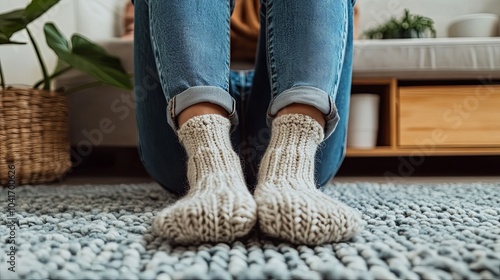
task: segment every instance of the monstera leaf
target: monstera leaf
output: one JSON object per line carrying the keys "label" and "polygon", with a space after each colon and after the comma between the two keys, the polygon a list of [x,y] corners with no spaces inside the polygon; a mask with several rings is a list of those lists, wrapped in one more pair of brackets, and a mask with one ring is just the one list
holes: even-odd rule
{"label": "monstera leaf", "polygon": [[24,9],[16,10],[2,14],[0,14],[0,36],[4,38],[10,39],[13,34],[26,28],[28,24],[35,20],[60,1],[61,0],[32,0],[30,4]]}
{"label": "monstera leaf", "polygon": [[9,44],[26,44],[22,42],[20,42],[12,41],[8,38],[2,34],[0,34],[0,45]]}
{"label": "monstera leaf", "polygon": [[44,27],[45,34],[47,43],[60,59],[72,67],[92,76],[102,83],[109,85],[131,90],[133,87],[130,77],[121,63],[120,59],[109,54],[106,50],[83,37],[75,34],[71,39],[71,45],[68,41],[60,32],[53,23],[47,23]]}

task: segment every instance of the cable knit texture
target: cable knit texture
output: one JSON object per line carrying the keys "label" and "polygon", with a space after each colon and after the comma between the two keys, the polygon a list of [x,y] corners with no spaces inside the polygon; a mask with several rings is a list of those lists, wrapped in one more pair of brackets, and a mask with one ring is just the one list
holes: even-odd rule
{"label": "cable knit texture", "polygon": [[324,194],[316,187],[314,179],[314,162],[317,149],[324,138],[323,129],[319,123],[310,117],[299,114],[286,114],[275,119],[272,124],[272,137],[267,150],[262,159],[258,177],[258,183],[254,195],[257,205],[258,218],[261,230],[271,236],[283,239],[295,243],[311,245],[317,245],[328,242],[335,242],[348,240],[360,230],[361,219],[359,214],[346,205]]}
{"label": "cable knit texture", "polygon": [[193,244],[205,242],[231,242],[236,238],[246,235],[252,228],[256,221],[256,206],[255,201],[246,187],[239,158],[232,148],[229,134],[230,128],[230,121],[223,116],[209,114],[194,117],[184,123],[178,131],[178,137],[186,150],[188,158],[187,174],[190,187],[187,195],[171,206],[164,209],[154,221],[153,228],[158,234],[180,244]]}

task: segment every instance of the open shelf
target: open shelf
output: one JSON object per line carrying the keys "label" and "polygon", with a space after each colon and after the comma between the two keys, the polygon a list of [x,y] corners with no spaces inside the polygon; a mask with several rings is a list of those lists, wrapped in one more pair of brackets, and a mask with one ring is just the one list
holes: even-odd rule
{"label": "open shelf", "polygon": [[378,130],[377,135],[376,148],[367,150],[368,149],[353,149],[348,147],[346,156],[386,156],[395,155],[394,149],[396,148],[396,114],[396,105],[394,101],[396,97],[397,85],[397,81],[394,79],[353,79],[351,94],[354,95],[362,93],[367,93],[379,95],[380,99],[378,122]]}
{"label": "open shelf", "polygon": [[[492,120],[496,117],[500,118],[500,114],[496,108],[500,101],[500,86],[494,85],[487,87],[483,85],[467,86],[446,85],[451,88],[444,88],[439,84],[423,87],[426,83],[418,83],[419,88],[400,87],[406,83],[395,79],[384,78],[386,79],[353,79],[351,94],[369,93],[380,95],[377,140],[376,146],[372,149],[358,149],[347,147],[346,157],[370,157],[427,156],[467,156],[500,155],[500,144],[497,140],[500,134],[498,123]],[[415,111],[430,110],[435,106],[443,106],[443,112],[455,103],[462,103],[475,96],[479,93],[483,93],[479,97],[488,97],[488,103],[484,103],[481,108],[487,112],[476,110],[475,118],[463,119],[463,122],[469,121],[468,126],[462,124],[463,132],[451,130],[437,121],[435,117],[425,121],[421,126],[426,127],[429,133],[419,132],[419,137],[412,136],[416,129],[412,127],[403,130],[401,120],[402,116],[407,118],[408,110],[400,112],[403,101],[405,106],[416,106],[414,102],[400,99],[403,89],[407,97],[411,93],[426,90],[433,99],[429,98],[429,103],[423,104]],[[458,135],[465,139],[463,135],[467,135],[472,134],[476,135],[481,134],[486,140],[482,142],[476,139],[463,142],[437,143],[431,147],[420,147],[407,139],[423,139],[432,136],[431,132],[440,129],[453,136]],[[432,103],[437,97],[440,93],[444,101],[437,105]],[[433,110],[439,113],[439,108]],[[424,121],[418,120],[419,124]],[[481,120],[485,120],[482,124]],[[402,139],[406,139],[403,143]]]}
{"label": "open shelf", "polygon": [[445,156],[449,155],[458,156],[481,155],[500,155],[500,148],[491,147],[479,148],[441,148],[432,150],[428,149],[412,148],[403,148],[381,147],[377,147],[373,149],[356,149],[348,148],[346,152],[346,157],[386,157],[409,156]]}

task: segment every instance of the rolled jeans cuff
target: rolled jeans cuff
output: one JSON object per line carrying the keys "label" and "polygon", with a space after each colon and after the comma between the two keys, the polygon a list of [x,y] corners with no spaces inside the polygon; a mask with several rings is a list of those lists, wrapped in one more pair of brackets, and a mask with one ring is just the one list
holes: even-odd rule
{"label": "rolled jeans cuff", "polygon": [[323,113],[326,121],[325,126],[325,135],[324,139],[327,139],[333,132],[338,124],[339,118],[338,111],[332,98],[324,91],[314,87],[306,86],[298,86],[284,91],[272,100],[267,113],[267,122],[268,126],[271,126],[273,120],[278,112],[282,109],[294,103],[308,105],[314,107]]}
{"label": "rolled jeans cuff", "polygon": [[167,118],[169,125],[173,128],[175,132],[179,129],[177,119],[178,115],[187,108],[198,103],[207,102],[218,105],[227,111],[228,115],[227,116],[231,123],[231,133],[235,130],[239,122],[236,107],[236,103],[233,97],[227,92],[221,88],[212,86],[195,86],[188,89],[170,99],[167,106]]}

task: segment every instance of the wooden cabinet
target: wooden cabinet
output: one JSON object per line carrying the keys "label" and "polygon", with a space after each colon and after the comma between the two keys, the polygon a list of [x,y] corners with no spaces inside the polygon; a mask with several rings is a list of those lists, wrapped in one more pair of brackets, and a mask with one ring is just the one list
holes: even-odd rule
{"label": "wooden cabinet", "polygon": [[482,84],[474,85],[461,85],[456,82],[444,85],[436,82],[426,86],[425,82],[412,84],[402,83],[394,79],[353,79],[352,94],[369,92],[379,94],[381,98],[377,147],[368,150],[347,148],[347,157],[397,156],[434,155],[446,156],[461,155],[500,155],[500,85],[486,85]]}
{"label": "wooden cabinet", "polygon": [[425,142],[432,143],[438,147],[500,147],[500,86],[489,86],[480,85],[476,86],[444,86],[422,87],[399,87],[398,118],[399,122],[398,131],[398,144],[402,147],[416,147]]}

